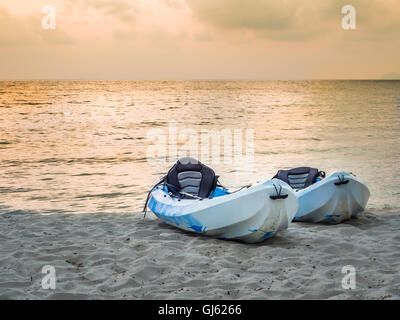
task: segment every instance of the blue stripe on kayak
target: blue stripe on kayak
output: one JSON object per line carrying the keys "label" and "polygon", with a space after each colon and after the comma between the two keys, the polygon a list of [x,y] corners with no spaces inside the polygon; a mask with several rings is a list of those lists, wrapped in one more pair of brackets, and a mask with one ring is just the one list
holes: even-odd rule
{"label": "blue stripe on kayak", "polygon": [[253,232],[263,232],[264,234],[261,238],[262,240],[263,238],[263,240],[268,238],[272,236],[273,236],[273,232],[267,232],[263,230],[259,229],[248,229],[248,231]]}
{"label": "blue stripe on kayak", "polygon": [[332,215],[328,215],[324,216],[323,220],[326,220],[332,223],[336,223],[337,221],[336,217],[337,218],[339,218],[343,215],[339,214],[330,214]]}
{"label": "blue stripe on kayak", "polygon": [[189,214],[181,215],[182,208],[159,202],[158,202],[152,197],[151,197],[148,204],[149,209],[155,213],[157,217],[166,222],[174,225],[180,228],[193,230],[194,232],[205,233],[206,227],[202,225],[199,221]]}
{"label": "blue stripe on kayak", "polygon": [[190,226],[188,227],[196,232],[202,232],[203,227],[201,226],[195,225]]}

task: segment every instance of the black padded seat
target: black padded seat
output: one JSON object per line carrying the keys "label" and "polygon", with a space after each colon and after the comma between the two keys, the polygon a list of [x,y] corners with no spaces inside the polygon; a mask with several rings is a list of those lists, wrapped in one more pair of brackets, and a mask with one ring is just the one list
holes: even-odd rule
{"label": "black padded seat", "polygon": [[316,168],[306,167],[300,167],[287,170],[279,170],[277,174],[273,177],[282,180],[288,184],[294,189],[298,190],[306,188],[312,184],[316,182],[317,177],[318,177],[320,172]]}
{"label": "black padded seat", "polygon": [[207,198],[215,190],[217,183],[217,177],[212,169],[203,164],[194,158],[186,157],[180,159],[169,171],[167,175],[167,184],[172,186],[176,189],[175,191],[187,193],[202,198]]}

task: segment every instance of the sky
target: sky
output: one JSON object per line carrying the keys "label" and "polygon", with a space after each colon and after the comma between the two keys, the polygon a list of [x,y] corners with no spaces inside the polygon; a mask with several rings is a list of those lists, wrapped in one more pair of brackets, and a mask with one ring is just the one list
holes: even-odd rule
{"label": "sky", "polygon": [[[306,79],[400,79],[400,0],[231,0],[0,0],[0,79],[101,79],[124,80],[233,79],[296,80]],[[355,9],[355,29],[343,29],[342,20],[349,12],[341,13],[344,5],[352,5]],[[42,8],[49,5],[55,9],[55,29],[43,29],[43,22],[48,25],[48,12],[42,12]]]}

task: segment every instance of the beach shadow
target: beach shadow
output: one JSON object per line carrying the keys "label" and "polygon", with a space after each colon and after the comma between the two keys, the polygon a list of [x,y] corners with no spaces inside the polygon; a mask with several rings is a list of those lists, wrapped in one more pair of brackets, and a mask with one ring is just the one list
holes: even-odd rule
{"label": "beach shadow", "polygon": [[139,223],[144,227],[158,232],[158,234],[167,233],[172,235],[173,234],[177,235],[178,236],[182,238],[176,240],[180,240],[185,241],[184,237],[188,237],[193,238],[197,237],[202,238],[210,238],[208,239],[212,238],[201,234],[183,230],[168,224],[167,223],[163,221],[158,219],[154,220],[146,219],[142,219]]}
{"label": "beach shadow", "polygon": [[277,234],[273,237],[258,243],[247,243],[239,240],[231,239],[219,239],[214,237],[188,231],[177,228],[157,219],[156,220],[144,219],[139,222],[143,227],[149,229],[156,231],[160,234],[164,233],[177,235],[175,240],[190,241],[197,239],[202,242],[207,241],[211,244],[220,243],[240,244],[252,247],[260,247],[265,246],[269,247],[290,248],[299,247],[303,246],[303,241],[299,235],[310,229],[324,229],[345,227],[350,226],[362,230],[369,230],[385,222],[385,218],[377,215],[371,212],[366,211],[351,219],[338,224],[303,222],[293,222],[293,227]]}
{"label": "beach shadow", "polygon": [[214,237],[192,232],[183,230],[170,225],[162,221],[156,221],[146,220],[150,223],[147,225],[153,224],[152,228],[159,231],[159,233],[166,233],[175,234],[179,236],[179,240],[186,241],[193,240],[197,238],[200,241],[207,241],[211,244],[215,244],[216,242],[222,244],[224,243],[245,245],[253,247],[265,246],[282,247],[286,248],[295,246],[299,243],[287,236],[278,234],[271,238],[265,240],[265,241],[257,243],[247,243],[243,241],[239,240],[231,239],[221,239]]}
{"label": "beach shadow", "polygon": [[350,219],[337,224],[332,224],[328,222],[316,222],[318,223],[297,221],[292,223],[299,227],[325,229],[338,227],[345,226],[352,226],[359,229],[363,230],[367,230],[375,227],[379,224],[384,223],[384,217],[375,214],[371,212],[365,211],[354,217]]}
{"label": "beach shadow", "polygon": [[271,247],[286,248],[284,249],[295,247],[299,245],[299,244],[298,240],[293,239],[289,236],[287,234],[285,235],[278,234],[273,237],[264,241],[259,243],[249,244],[247,245],[262,247],[264,246]]}
{"label": "beach shadow", "polygon": [[384,217],[381,217],[370,212],[366,211],[347,221],[343,222],[343,224],[348,225],[350,225],[358,229],[363,230],[368,230],[374,228],[378,225],[384,223]]}

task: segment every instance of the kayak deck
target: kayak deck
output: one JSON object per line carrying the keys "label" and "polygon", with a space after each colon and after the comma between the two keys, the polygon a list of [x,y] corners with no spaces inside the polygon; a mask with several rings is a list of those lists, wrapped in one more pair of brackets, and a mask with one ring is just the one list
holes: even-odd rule
{"label": "kayak deck", "polygon": [[[248,242],[260,242],[276,234],[279,230],[286,229],[293,218],[298,208],[298,200],[293,190],[284,182],[277,179],[272,179],[235,192],[231,192],[219,188],[212,198],[200,199],[183,199],[170,195],[165,187],[161,186],[152,191],[148,206],[157,217],[169,224],[184,230],[203,234],[223,239],[233,239]],[[286,197],[277,197],[277,190]]]}

